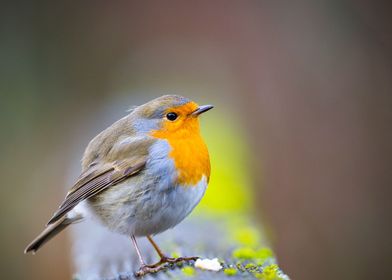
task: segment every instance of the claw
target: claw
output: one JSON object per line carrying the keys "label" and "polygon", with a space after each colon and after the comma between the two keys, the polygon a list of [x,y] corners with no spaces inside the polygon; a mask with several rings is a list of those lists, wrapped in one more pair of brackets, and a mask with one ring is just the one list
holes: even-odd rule
{"label": "claw", "polygon": [[141,267],[135,274],[136,277],[141,277],[147,275],[145,274],[153,273],[151,274],[156,273],[162,270],[167,266],[163,265],[159,265],[154,267],[150,265],[145,265]]}
{"label": "claw", "polygon": [[174,263],[190,261],[195,261],[200,257],[183,257],[175,258],[165,257],[161,259],[161,262],[168,263]]}
{"label": "claw", "polygon": [[160,261],[154,264],[148,265],[144,265],[140,268],[138,272],[135,273],[136,277],[140,277],[150,273],[156,273],[167,268],[167,264],[173,264],[183,262],[191,261],[195,261],[200,257],[181,257],[177,258],[163,257]]}

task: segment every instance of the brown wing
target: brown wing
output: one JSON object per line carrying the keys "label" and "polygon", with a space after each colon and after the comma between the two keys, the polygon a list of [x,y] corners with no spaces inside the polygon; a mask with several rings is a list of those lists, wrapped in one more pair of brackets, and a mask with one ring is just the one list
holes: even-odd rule
{"label": "brown wing", "polygon": [[57,221],[76,206],[80,202],[91,197],[107,188],[116,184],[136,174],[142,170],[146,162],[146,158],[142,157],[137,160],[129,160],[111,164],[107,164],[104,166],[98,167],[98,165],[90,171],[86,172],[86,174],[82,174],[81,178],[78,181],[68,193],[65,199],[48,223],[48,225]]}

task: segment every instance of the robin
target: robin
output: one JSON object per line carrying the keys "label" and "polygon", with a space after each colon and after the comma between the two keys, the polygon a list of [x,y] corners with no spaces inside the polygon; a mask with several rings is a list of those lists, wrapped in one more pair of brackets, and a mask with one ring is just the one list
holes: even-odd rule
{"label": "robin", "polygon": [[[142,267],[135,275],[140,276],[161,270],[166,264],[198,259],[195,257],[170,258],[165,255],[151,237],[175,226],[188,216],[204,195],[210,177],[210,163],[208,149],[201,136],[198,116],[214,107],[210,105],[200,106],[185,97],[173,95],[165,95],[133,109],[128,115],[114,123],[91,140],[84,153],[82,160],[82,172],[76,183],[68,192],[63,202],[48,223],[42,233],[27,246],[24,253],[34,253],[48,241],[68,226],[72,224],[93,216],[98,218],[104,226],[115,232],[130,236]],[[146,237],[160,256],[160,261],[148,266],[144,261],[136,241],[136,237]]]}

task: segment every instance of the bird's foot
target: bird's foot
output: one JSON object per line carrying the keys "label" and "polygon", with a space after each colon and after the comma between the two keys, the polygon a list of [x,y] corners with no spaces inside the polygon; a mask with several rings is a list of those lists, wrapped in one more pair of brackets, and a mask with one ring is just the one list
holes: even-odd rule
{"label": "bird's foot", "polygon": [[192,261],[196,261],[199,257],[186,257],[172,258],[163,256],[165,257],[161,258],[160,263],[168,263],[172,264],[182,262]]}
{"label": "bird's foot", "polygon": [[135,274],[136,277],[141,277],[151,273],[152,274],[156,273],[164,269],[166,266],[165,264],[161,264],[155,263],[157,264],[149,265],[143,265]]}
{"label": "bird's foot", "polygon": [[140,268],[138,272],[134,274],[138,277],[140,277],[150,273],[156,273],[167,268],[167,264],[176,264],[178,263],[191,261],[195,261],[200,257],[184,257],[174,258],[163,256],[160,261],[154,264],[148,265],[144,265]]}
{"label": "bird's foot", "polygon": [[184,257],[174,258],[163,256],[160,260],[160,261],[154,264],[149,265],[145,265],[151,268],[153,268],[159,266],[163,264],[173,264],[182,262],[195,261],[200,257]]}

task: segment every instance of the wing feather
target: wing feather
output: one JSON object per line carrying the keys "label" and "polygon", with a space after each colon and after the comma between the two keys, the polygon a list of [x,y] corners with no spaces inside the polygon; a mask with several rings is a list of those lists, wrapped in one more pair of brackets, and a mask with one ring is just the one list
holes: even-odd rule
{"label": "wing feather", "polygon": [[76,206],[80,202],[87,199],[120,182],[140,172],[144,167],[147,159],[144,157],[135,161],[123,161],[119,163],[104,166],[99,169],[94,169],[86,174],[82,174],[82,176],[74,186],[68,193],[65,199],[53,216],[49,221],[47,225],[51,224],[57,221]]}

